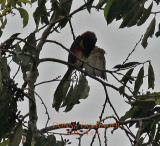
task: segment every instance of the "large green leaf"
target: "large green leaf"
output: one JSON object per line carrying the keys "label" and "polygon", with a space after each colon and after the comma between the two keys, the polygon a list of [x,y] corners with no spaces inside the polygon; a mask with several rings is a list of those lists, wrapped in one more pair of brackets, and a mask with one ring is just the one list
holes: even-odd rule
{"label": "large green leaf", "polygon": [[144,48],[146,48],[148,44],[147,40],[148,40],[149,37],[152,37],[153,33],[154,35],[156,21],[155,17],[154,17],[147,29],[145,34],[144,35],[142,42],[143,43],[141,43]]}
{"label": "large green leaf", "polygon": [[127,119],[132,118],[132,117],[134,114],[135,113],[138,111],[139,111],[140,108],[138,107],[134,107],[133,109],[133,106],[130,110],[125,113],[125,115],[120,118],[120,121],[125,121]]}
{"label": "large green leaf", "polygon": [[134,69],[133,68],[129,70],[128,70],[126,74],[125,74],[121,80],[123,83],[124,81],[125,86],[129,80],[133,80],[131,76]]}
{"label": "large green leaf", "polygon": [[25,9],[21,8],[16,8],[19,12],[21,17],[23,20],[23,27],[25,27],[28,23],[29,17],[28,13]]}
{"label": "large green leaf", "polygon": [[153,5],[153,1],[150,6],[148,8],[144,14],[138,22],[137,25],[139,26],[143,24],[148,18],[150,16]]}
{"label": "large green leaf", "polygon": [[[13,61],[19,65],[26,66],[24,65],[28,65],[30,59],[29,56],[28,56],[21,54],[19,55],[15,55],[12,57]],[[22,52],[21,49],[20,45],[19,44],[18,42],[15,46],[15,50],[17,54],[21,52]]]}
{"label": "large green leaf", "polygon": [[145,11],[144,4],[141,5],[141,6],[136,9],[136,7],[133,14],[132,12],[132,16],[133,16],[130,20],[127,25],[127,27],[130,27],[136,25],[137,22],[144,12]]}
{"label": "large green leaf", "polygon": [[36,25],[37,29],[38,27],[42,16],[43,14],[43,20],[45,17],[45,20],[48,15],[47,13],[46,15],[46,10],[45,3],[46,5],[46,0],[40,0],[42,1],[38,1],[38,6],[33,14]]}
{"label": "large green leaf", "polygon": [[133,95],[136,96],[140,88],[143,83],[144,72],[144,68],[142,67],[139,72],[137,76],[137,78],[135,82],[134,88]]}
{"label": "large green leaf", "polygon": [[129,63],[121,64],[123,65],[119,64],[115,66],[114,67],[114,68],[119,69],[123,69],[132,67],[141,63],[138,62],[127,62]]}
{"label": "large green leaf", "polygon": [[[64,17],[68,15],[69,14],[71,9],[72,3],[73,0],[60,0],[59,11],[58,9],[59,13],[59,16],[58,17],[64,16]],[[69,19],[68,18],[59,23],[59,25],[61,29],[65,27]]]}
{"label": "large green leaf", "polygon": [[7,58],[6,57],[2,57],[0,61],[0,67],[2,75],[2,80],[4,81],[9,79],[10,77],[10,69],[7,63]]}
{"label": "large green leaf", "polygon": [[38,138],[34,146],[62,146],[67,145],[62,141],[64,140],[60,141],[57,141],[55,136],[53,135],[47,135],[49,136],[44,136],[38,137]]}
{"label": "large green leaf", "polygon": [[154,85],[155,77],[153,68],[151,64],[152,63],[149,63],[148,72],[148,90],[150,88],[154,89]]}
{"label": "large green leaf", "polygon": [[123,21],[120,26],[119,28],[123,28],[127,26],[127,25],[133,17],[135,15],[132,15],[136,12],[134,11],[137,11],[137,7],[136,10],[132,10],[127,13],[123,16]]}
{"label": "large green leaf", "polygon": [[104,15],[107,21],[107,19],[109,10],[114,1],[115,0],[107,0],[107,3],[104,9]]}
{"label": "large green leaf", "polygon": [[[34,32],[30,34],[27,39],[27,44],[26,42],[23,48],[23,51],[31,54],[32,55],[34,55],[35,52],[36,42],[35,32]],[[32,48],[32,46],[33,46],[33,47]]]}
{"label": "large green leaf", "polygon": [[10,46],[14,44],[13,43],[16,38],[20,33],[16,33],[14,34],[8,39],[3,47],[3,48],[8,49],[9,49]]}
{"label": "large green leaf", "polygon": [[107,1],[108,0],[99,0],[98,5],[97,3],[96,7],[99,11],[100,7],[101,9],[102,7]]}

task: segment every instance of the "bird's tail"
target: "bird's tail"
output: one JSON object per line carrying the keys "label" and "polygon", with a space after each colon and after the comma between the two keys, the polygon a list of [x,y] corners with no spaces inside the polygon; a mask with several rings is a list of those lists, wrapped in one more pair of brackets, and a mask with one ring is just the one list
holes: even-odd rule
{"label": "bird's tail", "polygon": [[61,81],[57,87],[55,92],[54,95],[53,103],[52,107],[56,109],[56,111],[58,111],[64,98],[65,98],[68,90],[70,86],[71,78],[72,73],[73,69],[69,68],[63,77]]}

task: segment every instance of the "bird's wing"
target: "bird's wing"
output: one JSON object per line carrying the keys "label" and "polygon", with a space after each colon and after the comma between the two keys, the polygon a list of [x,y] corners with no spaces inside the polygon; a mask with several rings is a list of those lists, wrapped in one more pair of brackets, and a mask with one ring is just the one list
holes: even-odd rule
{"label": "bird's wing", "polygon": [[[106,70],[106,64],[105,55],[104,57],[105,51],[103,49],[99,48],[96,46],[92,51],[90,55],[87,60],[87,63],[92,66],[99,69],[104,70]],[[105,80],[105,79],[107,80],[106,72],[100,71],[95,69],[91,67],[86,64],[85,63],[83,67],[85,68],[86,72],[87,72],[92,75],[100,77]]]}

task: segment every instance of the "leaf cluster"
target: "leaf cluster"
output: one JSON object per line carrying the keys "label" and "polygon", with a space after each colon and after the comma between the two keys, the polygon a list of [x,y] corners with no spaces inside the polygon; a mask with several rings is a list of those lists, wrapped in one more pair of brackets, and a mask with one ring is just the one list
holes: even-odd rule
{"label": "leaf cluster", "polygon": [[[152,2],[148,8],[145,8],[144,6],[147,1],[148,0],[121,0],[123,1],[115,0],[101,0],[97,5],[97,9],[101,9],[105,4],[104,11],[104,16],[108,24],[109,24],[114,20],[123,20],[119,28],[131,27],[136,25],[139,26],[143,25],[148,19],[151,14],[152,14],[153,2]],[[143,42],[142,40],[142,45],[145,49],[147,47],[148,43],[147,41],[149,37],[152,37],[155,31],[156,23],[156,21],[155,16],[152,21],[150,23],[144,35]],[[158,30],[155,34],[155,36],[159,37],[159,27]],[[160,3],[156,1],[157,5]]]}

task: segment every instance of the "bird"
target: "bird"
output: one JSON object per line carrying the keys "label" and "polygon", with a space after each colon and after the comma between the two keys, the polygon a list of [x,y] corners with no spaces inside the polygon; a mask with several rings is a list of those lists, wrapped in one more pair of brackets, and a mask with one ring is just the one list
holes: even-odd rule
{"label": "bird", "polygon": [[[69,53],[68,58],[68,63],[75,65],[77,67],[83,68],[83,61],[85,62],[91,53],[92,51],[95,47],[97,40],[96,34],[94,32],[90,31],[87,31],[77,37],[73,42],[70,48],[70,52],[72,52],[73,53]],[[74,69],[74,67],[70,66],[68,66],[68,69],[57,87],[54,94],[53,105],[51,106],[57,110],[55,111],[58,111],[60,107],[62,102],[67,94],[71,79],[72,73]],[[81,60],[77,59],[80,58]]]}
{"label": "bird", "polygon": [[[86,72],[94,76],[97,76],[103,78],[101,79],[107,80],[107,77],[106,72],[102,71],[99,71],[102,70],[106,70],[106,63],[105,56],[104,56],[106,53],[104,49],[100,48],[97,46],[95,46],[95,47],[91,52],[90,56],[87,59],[86,64],[83,65],[83,68],[84,66]],[[90,67],[92,66],[95,67],[95,68]],[[98,69],[95,69],[96,67]],[[100,70],[96,70],[99,69],[100,69]],[[89,66],[90,64],[91,66]]]}

